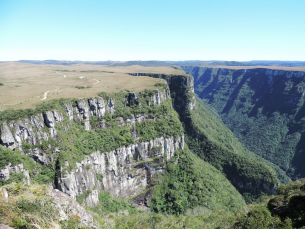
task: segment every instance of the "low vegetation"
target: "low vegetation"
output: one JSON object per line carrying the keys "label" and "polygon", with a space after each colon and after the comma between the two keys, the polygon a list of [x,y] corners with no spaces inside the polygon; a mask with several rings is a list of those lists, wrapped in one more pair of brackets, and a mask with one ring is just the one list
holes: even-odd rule
{"label": "low vegetation", "polygon": [[[305,226],[304,200],[305,192],[305,180],[300,180],[289,184],[279,186],[276,195],[272,196],[262,196],[254,202],[234,212],[226,211],[222,209],[216,209],[212,210],[203,206],[199,206],[188,209],[182,214],[176,215],[170,215],[165,212],[160,213],[137,211],[128,211],[125,204],[120,200],[115,200],[106,193],[101,194],[107,196],[107,201],[101,200],[103,207],[98,207],[98,210],[93,211],[99,214],[95,216],[96,223],[110,228],[125,228],[129,229],[138,228],[149,228],[153,229],[160,228],[202,228],[206,229],[217,228],[243,229],[256,228],[281,228],[285,229],[302,228]],[[105,201],[107,206],[111,206],[105,208]],[[173,199],[172,203],[176,203]]]}
{"label": "low vegetation", "polygon": [[[48,91],[45,101],[63,98],[87,98],[96,96],[99,92],[103,91],[109,93],[115,93],[124,90],[130,90],[135,92],[139,92],[148,89],[154,89],[154,84],[162,82],[162,80],[148,77],[138,77],[135,81],[135,77],[127,74],[131,72],[142,72],[159,73],[163,72],[174,73],[183,73],[183,71],[164,66],[164,67],[121,66],[113,67],[93,64],[91,65],[72,66],[68,65],[60,65],[54,66],[12,62],[0,63],[0,67],[1,77],[0,81],[5,84],[1,86],[0,95],[0,111],[15,109],[23,109],[34,108],[36,104],[41,104],[44,94]],[[78,78],[83,75],[86,78]],[[80,94],[80,88],[82,93]]]}
{"label": "low vegetation", "polygon": [[[33,185],[27,185],[20,183],[13,183],[2,187],[0,191],[0,224],[5,224],[17,229],[22,229],[26,228],[31,229],[41,228],[45,229],[52,228],[59,228],[72,229],[76,228],[83,229],[90,228],[88,227],[84,227],[80,225],[79,216],[72,217],[66,220],[60,221],[58,209],[54,207],[52,200],[48,194],[49,190],[46,186],[42,186],[37,184]],[[3,194],[3,190],[5,190],[8,192],[9,198],[4,198]]]}

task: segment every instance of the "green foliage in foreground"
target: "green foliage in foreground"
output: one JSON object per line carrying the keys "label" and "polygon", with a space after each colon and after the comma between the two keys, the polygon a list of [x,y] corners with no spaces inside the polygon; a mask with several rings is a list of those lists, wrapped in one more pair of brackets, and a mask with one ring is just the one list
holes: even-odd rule
{"label": "green foliage in foreground", "polygon": [[162,214],[160,213],[146,213],[146,212],[124,215],[126,216],[119,215],[114,218],[115,222],[114,228],[124,228],[128,229],[135,228],[182,228],[216,228],[245,229],[266,229],[275,228],[280,229],[305,228],[305,213],[304,209],[305,201],[305,180],[302,181],[292,182],[287,185],[281,185],[278,189],[278,193],[274,196],[264,196],[259,199],[253,204],[247,206],[234,213],[220,209],[221,210],[211,210],[204,207],[196,207],[192,209],[188,209],[185,213],[178,216]]}
{"label": "green foliage in foreground", "polygon": [[305,180],[300,180],[295,182],[291,182],[286,185],[281,185],[277,190],[277,195],[269,197],[265,197],[265,200],[258,204],[249,207],[251,210],[240,215],[236,218],[236,222],[234,224],[234,228],[300,228],[305,228]]}
{"label": "green foliage in foreground", "polygon": [[[254,229],[258,228],[263,229],[276,228],[281,229],[304,228],[305,224],[304,198],[305,196],[305,181],[298,181],[285,185],[281,185],[278,189],[277,195],[268,197],[266,196],[261,198],[254,204],[246,206],[235,213],[220,209],[212,210],[205,207],[195,207],[191,209],[187,209],[184,214],[178,216],[159,213],[150,213],[137,210],[130,204],[120,199],[111,197],[108,192],[102,192],[99,196],[100,204],[94,208],[86,209],[93,212],[95,225],[99,224],[99,228],[116,228],[135,229],[150,228],[154,229],[161,228],[199,228],[210,229],[214,228],[247,229]],[[58,221],[58,212],[51,203],[52,199],[47,196],[47,186],[35,185],[13,184],[4,186],[8,192],[10,197],[8,201],[0,197],[0,222],[18,229],[29,228],[53,228],[55,226],[68,229],[77,228],[84,228],[79,223],[79,216],[72,217],[65,221]]]}
{"label": "green foliage in foreground", "polygon": [[79,216],[73,216],[66,220],[62,221],[59,220],[59,211],[54,207],[55,205],[50,197],[48,193],[48,188],[45,186],[34,184],[29,185],[25,185],[20,183],[13,183],[2,187],[7,190],[9,196],[8,200],[2,197],[2,192],[0,192],[0,224],[5,224],[17,229],[27,229],[46,228],[81,229],[89,229],[89,227],[85,227],[80,224]]}
{"label": "green foliage in foreground", "polygon": [[279,216],[283,220],[287,218],[291,220],[293,226],[298,228],[301,227],[305,227],[305,179],[294,182],[292,182],[286,185],[283,185],[278,188],[277,195],[271,198],[268,204],[268,209],[275,215]]}
{"label": "green foliage in foreground", "polygon": [[[244,148],[235,137],[231,131],[227,128],[212,114],[208,110],[200,100],[197,100],[197,107],[196,109],[185,114],[184,119],[186,134],[186,141],[192,151],[200,157],[214,166],[219,170],[225,173],[227,177],[241,193],[246,193],[250,192],[250,197],[252,196],[256,197],[262,194],[262,186],[259,186],[264,183],[276,185],[279,182],[274,172],[270,167],[263,163],[258,161],[256,156],[251,153]],[[258,186],[258,188],[251,190],[244,189],[243,187],[237,187],[239,182],[245,183],[252,182],[253,186]],[[249,198],[246,200],[251,201]]]}
{"label": "green foliage in foreground", "polygon": [[257,205],[259,206],[254,206],[253,209],[246,214],[244,214],[238,217],[232,228],[237,229],[259,228],[263,229],[276,228],[287,229],[291,229],[292,227],[291,222],[289,219],[281,221],[281,220],[278,216],[273,217],[271,213],[267,208],[268,207],[261,205]]}
{"label": "green foliage in foreground", "polygon": [[[153,212],[179,215],[185,213],[188,209],[200,206],[213,210],[221,209],[234,212],[246,205],[242,197],[225,177],[225,176],[212,166],[195,156],[185,147],[185,150],[180,150],[175,152],[176,156],[167,166],[166,172],[158,179],[157,184],[154,188],[153,194],[150,205]],[[178,164],[173,163],[178,158]]]}
{"label": "green foliage in foreground", "polygon": [[[206,212],[206,210],[202,210],[203,214],[198,213],[194,215],[190,213],[191,214],[177,216],[160,214],[156,214],[140,213],[115,218],[115,224],[114,228],[119,229],[123,228],[126,229],[158,229],[162,228],[173,229],[179,229],[192,228],[196,229],[199,228],[203,229],[220,228],[230,228],[234,219],[234,215],[225,211]],[[202,209],[197,209],[200,211]]]}

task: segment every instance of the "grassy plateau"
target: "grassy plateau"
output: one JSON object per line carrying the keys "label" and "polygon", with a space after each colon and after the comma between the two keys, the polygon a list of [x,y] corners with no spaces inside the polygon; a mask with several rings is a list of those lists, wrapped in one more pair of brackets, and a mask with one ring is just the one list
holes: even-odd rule
{"label": "grassy plateau", "polygon": [[10,62],[0,63],[0,111],[8,109],[22,109],[33,108],[35,104],[45,101],[62,98],[83,98],[94,97],[100,92],[112,93],[127,90],[134,92],[142,91],[145,89],[153,89],[155,84],[159,82],[163,82],[163,80],[142,76],[135,77],[127,74],[140,72],[155,73],[180,74],[184,74],[183,70],[178,70],[171,67],[145,67],[136,65],[132,66],[122,66],[112,67],[96,65],[87,65],[83,64],[67,66],[63,65],[40,65]]}

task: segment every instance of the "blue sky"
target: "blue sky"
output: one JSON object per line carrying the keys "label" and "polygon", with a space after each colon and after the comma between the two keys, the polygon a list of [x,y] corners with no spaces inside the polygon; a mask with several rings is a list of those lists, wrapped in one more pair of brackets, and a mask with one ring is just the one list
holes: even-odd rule
{"label": "blue sky", "polygon": [[305,0],[249,0],[197,0],[129,0],[124,1],[112,0],[105,1],[81,0],[0,0],[0,61],[10,61],[23,59],[34,60],[54,59],[61,60],[177,60],[234,60],[238,61],[257,60],[296,60],[305,61]]}

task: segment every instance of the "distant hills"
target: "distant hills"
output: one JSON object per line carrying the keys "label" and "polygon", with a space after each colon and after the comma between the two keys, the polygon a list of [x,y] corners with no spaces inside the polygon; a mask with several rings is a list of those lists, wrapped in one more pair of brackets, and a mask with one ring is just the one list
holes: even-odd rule
{"label": "distant hills", "polygon": [[266,60],[239,61],[221,61],[217,60],[205,61],[197,60],[175,61],[159,61],[155,60],[145,61],[110,61],[112,60],[104,61],[79,61],[57,60],[20,60],[16,62],[35,64],[43,64],[66,65],[82,64],[99,65],[123,66],[139,65],[142,66],[170,66],[174,65],[183,66],[214,66],[218,65],[227,66],[273,66],[294,67],[298,67],[305,66],[305,61],[288,61]]}

